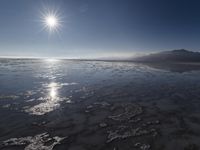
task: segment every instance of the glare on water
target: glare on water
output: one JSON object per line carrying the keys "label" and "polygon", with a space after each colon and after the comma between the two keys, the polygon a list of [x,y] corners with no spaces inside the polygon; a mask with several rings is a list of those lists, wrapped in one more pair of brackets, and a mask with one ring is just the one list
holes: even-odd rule
{"label": "glare on water", "polygon": [[44,60],[47,62],[54,63],[54,62],[58,62],[60,60],[52,58],[49,58]]}
{"label": "glare on water", "polygon": [[60,102],[64,101],[68,102],[69,100],[68,98],[64,97],[60,97],[58,93],[59,89],[61,89],[62,85],[58,83],[54,82],[49,83],[48,85],[44,85],[44,88],[47,88],[47,92],[45,97],[38,98],[42,101],[42,102],[37,105],[34,106],[27,110],[30,114],[37,115],[43,115],[50,112],[55,110],[56,109],[60,107]]}
{"label": "glare on water", "polygon": [[56,98],[57,96],[58,90],[57,92],[58,88],[58,84],[54,82],[53,82],[49,84],[50,92],[49,91],[49,96],[51,99],[52,100]]}

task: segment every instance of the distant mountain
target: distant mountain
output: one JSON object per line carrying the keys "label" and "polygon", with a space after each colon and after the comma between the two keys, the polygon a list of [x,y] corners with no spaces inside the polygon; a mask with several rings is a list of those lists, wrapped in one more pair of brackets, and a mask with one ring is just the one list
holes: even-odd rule
{"label": "distant mountain", "polygon": [[144,56],[138,57],[133,59],[134,61],[145,62],[200,62],[200,52],[194,52],[183,49],[179,49],[181,50],[163,51],[165,52],[154,53]]}

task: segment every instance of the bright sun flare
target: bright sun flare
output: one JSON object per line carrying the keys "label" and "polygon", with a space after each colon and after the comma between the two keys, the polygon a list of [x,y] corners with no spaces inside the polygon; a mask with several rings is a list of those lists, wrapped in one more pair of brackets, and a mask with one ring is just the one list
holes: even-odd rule
{"label": "bright sun flare", "polygon": [[57,32],[58,34],[62,26],[63,21],[62,20],[63,17],[62,16],[59,12],[59,10],[53,10],[55,9],[49,10],[51,9],[45,9],[45,11],[42,11],[41,14],[41,21],[43,24],[43,29],[47,30],[50,33]]}
{"label": "bright sun flare", "polygon": [[46,19],[46,25],[50,27],[51,28],[53,28],[57,26],[58,22],[56,17],[54,16],[47,16]]}

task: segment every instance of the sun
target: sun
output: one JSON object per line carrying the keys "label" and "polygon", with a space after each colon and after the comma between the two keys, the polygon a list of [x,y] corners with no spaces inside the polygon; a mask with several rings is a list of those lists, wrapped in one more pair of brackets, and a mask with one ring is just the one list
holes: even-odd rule
{"label": "sun", "polygon": [[58,21],[56,17],[54,16],[48,16],[45,18],[46,24],[46,26],[50,27],[48,28],[53,28],[57,26],[58,25]]}
{"label": "sun", "polygon": [[57,32],[58,34],[62,26],[63,21],[62,18],[63,18],[61,14],[60,15],[59,10],[49,9],[45,8],[47,9],[43,9],[45,10],[41,12],[41,16],[40,19],[43,25],[42,31],[44,29],[46,30],[50,33]]}

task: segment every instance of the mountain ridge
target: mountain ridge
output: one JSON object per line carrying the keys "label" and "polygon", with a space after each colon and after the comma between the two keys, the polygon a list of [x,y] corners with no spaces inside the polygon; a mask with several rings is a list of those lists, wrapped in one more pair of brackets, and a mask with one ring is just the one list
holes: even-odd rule
{"label": "mountain ridge", "polygon": [[146,62],[200,62],[200,52],[195,52],[184,49],[178,49],[176,50],[166,51],[155,53],[149,54],[147,55],[134,58],[133,57],[133,61]]}

